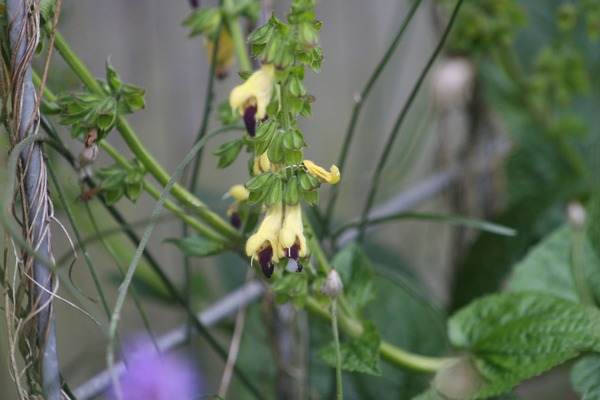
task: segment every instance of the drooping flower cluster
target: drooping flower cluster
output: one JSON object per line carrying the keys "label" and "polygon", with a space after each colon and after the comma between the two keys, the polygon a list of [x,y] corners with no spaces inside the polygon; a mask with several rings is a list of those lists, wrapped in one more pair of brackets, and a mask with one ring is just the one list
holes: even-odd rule
{"label": "drooping flower cluster", "polygon": [[283,204],[279,203],[268,209],[264,219],[257,232],[250,237],[246,244],[246,252],[252,259],[256,258],[260,264],[265,277],[270,278],[273,274],[275,265],[280,259],[285,258],[292,260],[297,264],[296,272],[301,272],[303,267],[298,260],[307,256],[307,244],[305,238],[300,205],[292,206],[286,206],[284,211]]}
{"label": "drooping flower cluster", "polygon": [[[268,279],[272,276],[278,263],[285,265],[288,270],[302,271],[303,265],[310,253],[305,235],[302,217],[301,202],[311,205],[318,204],[321,183],[337,184],[341,177],[339,169],[334,165],[328,171],[308,160],[304,160],[303,149],[307,145],[296,121],[299,115],[310,116],[312,112],[311,104],[314,100],[303,85],[305,67],[318,72],[322,58],[322,51],[318,45],[318,34],[321,24],[314,20],[314,3],[293,6],[287,24],[273,15],[266,24],[258,28],[249,36],[248,41],[252,46],[252,54],[263,64],[246,81],[232,90],[229,97],[229,105],[234,112],[242,116],[248,136],[222,145],[215,154],[221,157],[220,163],[230,165],[244,145],[253,154],[249,165],[251,177],[246,184],[248,205],[257,204],[265,211],[265,216],[255,233],[248,238],[245,249],[252,262],[258,261],[264,274]],[[229,215],[232,220],[236,210],[230,209]]]}

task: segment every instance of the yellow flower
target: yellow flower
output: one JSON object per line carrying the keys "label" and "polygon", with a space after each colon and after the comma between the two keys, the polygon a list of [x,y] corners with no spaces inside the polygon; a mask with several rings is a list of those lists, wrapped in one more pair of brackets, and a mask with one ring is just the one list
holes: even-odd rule
{"label": "yellow flower", "polygon": [[273,64],[266,64],[248,78],[246,82],[234,88],[231,93],[229,100],[231,108],[235,110],[237,109],[243,117],[248,133],[253,137],[255,134],[257,120],[262,120],[266,115],[266,109],[270,101],[275,78],[274,72],[275,70]]}
{"label": "yellow flower", "polygon": [[253,173],[255,176],[268,171],[271,169],[271,164],[266,151],[262,155],[254,157],[253,168]]}
{"label": "yellow flower", "polygon": [[323,182],[331,184],[335,184],[339,182],[341,178],[340,172],[337,166],[333,165],[330,167],[330,171],[328,172],[323,168],[319,166],[308,160],[304,160],[303,163],[309,173],[315,177],[321,182]]}
{"label": "yellow flower", "polygon": [[[220,34],[217,51],[215,68],[216,78],[223,79],[228,75],[228,67],[234,63],[235,59],[235,48],[230,35],[227,29],[222,29]],[[203,44],[205,48],[209,65],[212,65],[214,49],[214,40],[205,37]]]}
{"label": "yellow flower", "polygon": [[279,254],[283,254],[283,249],[280,248],[279,239],[279,235],[282,224],[282,216],[283,212],[281,203],[273,206],[267,210],[265,217],[256,233],[249,238],[246,244],[246,254],[252,257],[252,259],[257,258],[262,268],[264,275],[269,279],[272,275],[274,270],[274,266],[279,260]]}
{"label": "yellow flower", "polygon": [[242,223],[239,212],[239,208],[240,202],[247,200],[249,195],[249,191],[245,187],[244,185],[234,185],[229,191],[227,195],[231,196],[236,200],[232,204],[227,211],[227,215],[229,218],[232,225],[237,228],[240,228]]}
{"label": "yellow flower", "polygon": [[[285,218],[279,236],[279,244],[283,252],[280,256],[292,259],[297,262],[299,258],[304,258],[307,254],[307,247],[306,240],[303,233],[303,227],[301,209],[300,205],[296,205],[294,206],[288,206],[286,209]],[[298,263],[297,272],[302,271],[302,265]]]}
{"label": "yellow flower", "polygon": [[239,202],[247,200],[249,196],[249,192],[244,185],[240,184],[236,185],[234,185],[231,189],[230,187],[229,193],[235,200]]}

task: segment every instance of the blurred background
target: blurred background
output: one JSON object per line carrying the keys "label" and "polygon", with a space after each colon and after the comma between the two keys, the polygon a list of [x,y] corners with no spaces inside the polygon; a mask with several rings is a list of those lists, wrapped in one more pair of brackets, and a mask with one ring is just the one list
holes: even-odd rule
{"label": "blurred background", "polygon": [[[414,103],[396,141],[378,193],[379,208],[443,212],[482,218],[496,217],[513,200],[507,195],[504,157],[511,152],[522,127],[521,115],[510,114],[510,97],[503,93],[502,54],[482,60],[485,51],[469,53],[457,38],[438,59]],[[146,108],[128,118],[141,140],[167,171],[174,171],[194,143],[204,113],[209,68],[201,37],[188,38],[189,29],[181,24],[191,11],[188,1],[63,0],[59,30],[94,74],[102,79],[108,57],[124,82],[145,88]],[[477,235],[471,230],[436,223],[405,221],[384,225],[370,231],[365,248],[383,277],[378,290],[391,295],[371,307],[372,319],[386,321],[381,327],[383,337],[424,354],[436,354],[446,348],[444,320],[447,311],[466,303],[477,290],[462,297],[456,287],[457,269],[469,259],[468,249]],[[326,167],[337,162],[355,100],[388,48],[411,4],[407,1],[325,0],[318,5],[317,18],[323,21],[321,43],[325,56],[320,74],[307,71],[306,86],[315,99],[312,118],[299,120],[307,142],[306,158]],[[342,178],[334,226],[359,217],[376,164],[400,110],[433,51],[448,20],[448,7],[424,0],[363,109]],[[105,368],[106,335],[95,323],[70,305],[59,301],[56,307],[59,354],[64,376],[73,389]],[[243,283],[248,266],[238,258],[228,255],[193,260],[191,284],[195,309],[201,310]],[[509,41],[527,69],[534,69],[532,50],[556,39],[560,32],[554,26],[555,13],[562,2],[555,0],[540,5],[534,1],[506,2],[518,5],[528,17]],[[227,170],[216,169],[218,158],[209,153],[240,132],[232,132],[211,141],[205,152],[200,177],[199,196],[223,216],[231,201],[221,199],[231,186],[247,181],[247,161],[243,155]],[[158,335],[185,321],[185,314],[171,303],[145,265],[140,265],[138,288],[153,331]],[[255,366],[266,387],[276,379],[276,360],[262,360],[269,333],[263,322],[264,314],[259,303],[249,308],[249,318],[239,363]],[[164,240],[182,235],[181,224],[165,213],[147,246],[172,278],[184,287],[183,257],[178,249]],[[113,258],[100,243],[90,247],[110,304],[114,303],[120,278],[117,266],[126,268],[135,248],[116,236],[107,238],[119,258]],[[394,389],[398,399],[408,399],[422,388],[426,379],[385,366],[382,386],[378,390],[369,376],[349,383],[357,398],[375,398],[388,385]],[[576,399],[569,389],[567,367],[562,367],[518,389],[524,399]],[[100,321],[106,320],[96,299],[92,302],[84,296],[95,297],[95,290],[81,255],[72,266],[71,283],[82,291],[77,299],[70,290],[59,293],[72,301],[83,301]],[[198,355],[208,392],[216,392],[224,364],[201,338],[194,340],[190,351]],[[54,53],[47,86],[55,92],[80,90],[78,80]],[[141,233],[156,201],[144,194],[135,204],[122,199],[117,206]],[[56,161],[75,214],[86,220],[85,204],[79,200],[78,173]],[[333,372],[321,363],[311,369],[312,398],[328,398]],[[537,238],[564,220],[562,199],[547,214],[537,235],[527,236],[518,259]],[[130,298],[120,323],[120,333],[125,338],[144,329],[139,314]],[[228,99],[230,90],[241,82],[236,63],[225,80],[215,83],[214,106]],[[53,232],[55,256],[66,270],[72,260],[68,239],[57,225]],[[0,367],[0,391],[7,400],[16,397],[8,370]],[[482,288],[501,283],[506,275],[493,278],[475,274],[469,284]],[[102,229],[111,227],[110,218],[93,200],[88,204]],[[213,330],[221,342],[227,346],[232,332],[233,318]],[[106,139],[129,159],[130,153],[115,131]],[[513,28],[509,5],[498,12],[507,31]],[[63,138],[76,155],[84,145],[69,139],[68,129],[61,127]],[[311,342],[318,343],[328,334],[326,325],[311,332]],[[477,258],[480,263],[503,259],[502,249]],[[275,12],[282,17],[288,9],[290,1],[274,1]],[[585,47],[586,60],[596,66],[600,52]],[[94,166],[101,167],[111,164],[109,156],[101,153]],[[0,341],[0,357],[6,361],[9,352],[5,339]],[[323,188],[320,208],[324,210],[330,195]],[[234,383],[230,399],[244,398]],[[595,103],[581,102],[581,114]],[[386,320],[391,315],[397,315],[402,324]],[[202,6],[217,6],[217,2],[202,1]],[[9,148],[5,137],[0,138],[3,149]],[[0,338],[5,337],[4,324],[0,325]],[[213,117],[210,128],[220,126]],[[412,201],[406,193],[416,193]]]}

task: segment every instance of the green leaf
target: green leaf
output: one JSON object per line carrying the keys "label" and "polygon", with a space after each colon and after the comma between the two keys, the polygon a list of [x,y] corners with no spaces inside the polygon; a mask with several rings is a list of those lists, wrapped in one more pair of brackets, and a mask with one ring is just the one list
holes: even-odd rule
{"label": "green leaf", "polygon": [[276,133],[267,151],[268,157],[271,162],[277,164],[283,162],[284,158],[284,152],[283,145],[284,135],[282,131]]}
{"label": "green leaf", "polygon": [[109,57],[106,61],[106,78],[112,94],[116,94],[120,91],[123,84],[115,69],[113,67],[110,62]]}
{"label": "green leaf", "polygon": [[222,169],[232,164],[236,159],[240,152],[243,147],[243,140],[233,140],[225,143],[215,150],[212,154],[219,156],[219,161],[217,167]]}
{"label": "green leaf", "polygon": [[182,239],[180,238],[174,238],[168,239],[165,241],[174,244],[181,250],[183,254],[189,257],[205,257],[215,255],[223,252],[226,248],[223,244],[212,241],[202,236],[196,235],[191,235]]}
{"label": "green leaf", "polygon": [[270,180],[275,177],[270,171],[266,172],[251,178],[248,180],[245,186],[250,191],[255,191],[262,188],[266,186],[268,187],[268,183],[270,183]]}
{"label": "green leaf", "polygon": [[136,202],[139,197],[140,196],[143,189],[143,183],[139,181],[137,182],[130,183],[126,185],[126,194],[127,198],[131,200],[132,202]]}
{"label": "green leaf", "polygon": [[138,87],[130,85],[123,85],[121,91],[121,95],[124,102],[126,106],[126,111],[123,113],[131,113],[144,108],[145,106],[145,98],[144,100],[145,89]]}
{"label": "green leaf", "polygon": [[353,308],[359,312],[363,310],[366,305],[375,299],[376,292],[371,265],[364,252],[357,243],[354,242],[337,252],[332,259],[332,264],[339,273],[344,285],[344,292]]}
{"label": "green leaf", "polygon": [[[379,365],[379,349],[381,341],[380,336],[372,322],[367,321],[363,325],[364,329],[363,333],[360,337],[353,339],[349,342],[340,345],[341,365],[343,370],[354,372],[359,372],[372,375],[381,376],[381,371]],[[335,345],[332,343],[319,352],[319,356],[328,364],[335,367],[336,363],[336,358]]]}
{"label": "green leaf", "polygon": [[[571,262],[572,234],[569,225],[563,225],[532,249],[523,260],[514,267],[514,271],[508,284],[508,291],[534,291],[553,295],[574,302],[579,302],[579,297],[576,289]],[[600,298],[600,272],[597,267],[600,264],[590,245],[586,242],[584,267],[591,287],[595,289],[596,298]]]}
{"label": "green leaf", "polygon": [[597,257],[600,258],[600,192],[595,192],[591,197],[587,204],[586,211],[587,215],[586,222],[586,232],[590,240]]}
{"label": "green leaf", "polygon": [[[541,293],[527,292],[513,292],[493,295],[482,298],[459,311],[449,320],[448,329],[450,341],[457,348],[470,351],[471,355],[455,366],[472,378],[469,385],[465,386],[460,398],[469,399],[486,398],[506,392],[522,380],[536,376],[584,352],[600,350],[600,310],[593,308],[587,308],[561,298]],[[445,393],[444,383],[453,372],[452,368],[440,372],[436,378],[438,389]]]}
{"label": "green leaf", "polygon": [[281,178],[278,177],[271,182],[271,186],[269,190],[265,199],[265,206],[270,207],[282,201],[283,195],[283,183]]}
{"label": "green leaf", "polygon": [[298,204],[300,196],[298,186],[299,185],[298,180],[296,176],[292,176],[287,182],[286,187],[284,199],[286,204],[290,206],[294,206],[294,205]]}
{"label": "green leaf", "polygon": [[273,283],[272,288],[276,295],[276,301],[278,304],[282,304],[291,300],[296,309],[301,309],[304,305],[308,291],[308,283],[307,274],[290,273]]}
{"label": "green leaf", "polygon": [[314,205],[318,204],[319,198],[319,191],[315,190],[313,191],[302,191],[300,192],[303,199],[308,205]]}
{"label": "green leaf", "polygon": [[580,395],[582,400],[592,400],[600,398],[600,354],[594,353],[586,356],[577,362],[574,366],[571,372],[571,379],[572,385],[576,392]]}
{"label": "green leaf", "polygon": [[119,200],[120,200],[125,193],[125,189],[123,185],[121,185],[111,189],[106,189],[104,192],[105,204],[110,205],[114,204]]}
{"label": "green leaf", "polygon": [[216,8],[202,8],[192,13],[183,21],[183,25],[192,28],[189,37],[204,33],[210,34],[215,31],[221,20],[222,16],[220,8]]}

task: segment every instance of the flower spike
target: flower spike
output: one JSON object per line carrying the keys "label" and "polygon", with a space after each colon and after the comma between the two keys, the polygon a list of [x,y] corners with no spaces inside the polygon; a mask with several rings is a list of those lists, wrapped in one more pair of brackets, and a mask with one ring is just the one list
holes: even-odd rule
{"label": "flower spike", "polygon": [[237,109],[243,117],[247,131],[251,137],[254,137],[256,132],[256,121],[264,119],[266,115],[266,109],[271,99],[272,92],[275,79],[274,71],[275,71],[273,64],[266,64],[248,78],[246,82],[238,86],[232,90],[229,100],[231,108],[235,110]]}

